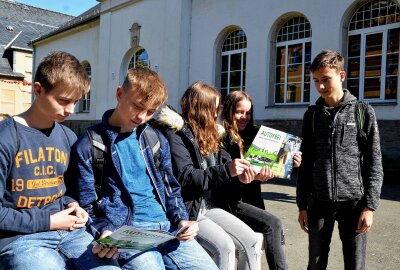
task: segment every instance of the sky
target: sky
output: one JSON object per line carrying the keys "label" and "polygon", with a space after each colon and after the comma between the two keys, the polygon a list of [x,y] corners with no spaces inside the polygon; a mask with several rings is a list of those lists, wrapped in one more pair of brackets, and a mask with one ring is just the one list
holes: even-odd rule
{"label": "sky", "polygon": [[16,0],[16,2],[26,4],[32,6],[37,7],[70,15],[74,16],[78,16],[92,7],[100,3],[95,0]]}

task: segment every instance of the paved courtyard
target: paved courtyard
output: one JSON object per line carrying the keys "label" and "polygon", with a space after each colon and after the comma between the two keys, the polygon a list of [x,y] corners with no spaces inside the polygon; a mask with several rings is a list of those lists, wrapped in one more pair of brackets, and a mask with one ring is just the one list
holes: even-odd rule
{"label": "paved courtyard", "polygon": [[[396,270],[400,269],[400,185],[387,184],[382,188],[381,205],[374,215],[374,223],[368,237],[367,254],[367,260],[366,265],[368,270]],[[307,235],[300,228],[297,222],[298,211],[295,201],[295,189],[293,181],[283,182],[286,180],[275,180],[262,185],[263,196],[267,210],[279,217],[285,225],[288,265],[290,270],[302,270],[306,269],[308,257],[308,250]],[[331,245],[331,250],[329,258],[328,270],[333,270],[344,269],[341,250],[341,244],[336,226]],[[262,270],[268,269],[264,255]]]}

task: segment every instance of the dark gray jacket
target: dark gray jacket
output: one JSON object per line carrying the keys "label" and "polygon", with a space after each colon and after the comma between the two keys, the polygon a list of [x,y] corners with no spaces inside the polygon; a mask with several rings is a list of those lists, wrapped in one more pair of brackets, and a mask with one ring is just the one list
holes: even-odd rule
{"label": "dark gray jacket", "polygon": [[378,126],[373,108],[369,104],[363,130],[368,134],[365,146],[361,150],[357,134],[357,124],[355,120],[355,105],[358,100],[345,89],[343,100],[333,110],[326,107],[324,100],[320,97],[317,101],[314,114],[311,107],[306,111],[303,121],[303,139],[301,149],[302,153],[302,163],[300,167],[297,185],[297,204],[300,210],[306,210],[308,201],[311,197],[319,201],[332,202],[359,200],[364,199],[365,206],[374,210],[378,207],[383,176],[382,162]]}

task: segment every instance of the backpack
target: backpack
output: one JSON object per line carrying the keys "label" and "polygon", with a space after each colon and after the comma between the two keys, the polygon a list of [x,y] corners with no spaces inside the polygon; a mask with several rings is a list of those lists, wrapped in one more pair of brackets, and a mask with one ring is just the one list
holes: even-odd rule
{"label": "backpack", "polygon": [[[105,156],[108,152],[107,146],[103,143],[103,139],[102,134],[100,134],[90,127],[86,132],[89,138],[91,146],[92,162],[92,166],[94,175],[95,183],[95,190],[98,198],[100,199],[99,195],[101,191],[102,183],[104,182],[105,178],[104,168],[107,162],[105,161],[107,160]],[[153,158],[157,168],[160,166],[161,152],[160,150],[161,146],[158,135],[154,129],[150,126],[143,131],[143,133],[152,150]]]}
{"label": "backpack", "polygon": [[[367,135],[365,131],[364,130],[365,121],[368,116],[368,103],[361,101],[356,101],[354,113],[355,114],[355,118],[357,130],[357,139],[361,153],[363,152],[365,145],[367,141]],[[312,114],[311,117],[311,131],[314,137],[315,135],[315,109],[316,107],[317,106],[313,105],[308,108],[310,109]]]}

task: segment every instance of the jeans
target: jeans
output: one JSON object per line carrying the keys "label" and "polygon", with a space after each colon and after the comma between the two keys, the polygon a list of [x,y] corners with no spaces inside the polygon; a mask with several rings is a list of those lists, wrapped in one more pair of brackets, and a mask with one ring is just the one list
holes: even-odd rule
{"label": "jeans", "polygon": [[363,233],[359,234],[355,232],[357,228],[360,215],[366,204],[362,201],[352,201],[331,203],[318,201],[312,201],[307,212],[309,229],[309,260],[308,269],[326,269],[327,267],[331,238],[333,232],[335,220],[338,222],[339,235],[342,242],[343,255],[344,259],[344,269],[348,270],[353,269],[365,269],[365,260],[366,252],[367,234]]}
{"label": "jeans", "polygon": [[260,269],[260,259],[261,255],[257,246],[259,245],[257,237],[253,230],[235,216],[219,208],[212,208],[214,209],[207,210],[204,215],[199,215],[198,220],[200,230],[197,239],[202,246],[207,249],[221,270],[232,270],[235,266],[235,246],[239,253],[238,266],[239,270],[247,269],[254,270]]}
{"label": "jeans", "polygon": [[112,270],[120,269],[116,261],[109,259],[102,259],[92,253],[92,247],[93,237],[86,231],[86,227],[72,231],[61,230],[42,232],[24,235],[4,247],[0,252],[0,269],[27,270],[25,269],[39,270],[78,269],[83,269]]}
{"label": "jeans", "polygon": [[241,202],[239,202],[237,206],[237,217],[245,223],[255,231],[263,234],[264,238],[264,243],[266,256],[268,264],[270,270],[287,269],[286,257],[285,248],[285,244],[284,227],[280,219],[264,210],[249,204]]}
{"label": "jeans", "polygon": [[[199,244],[196,240],[186,241],[180,241],[176,239],[164,243],[156,247],[143,252],[125,252],[121,253],[118,260],[123,270],[150,269],[154,270],[161,269],[193,269],[202,270],[204,269],[219,270],[211,258],[203,248]],[[134,222],[133,226],[137,228],[146,229],[154,229],[158,230],[171,231],[170,224],[167,220],[164,222]]]}

